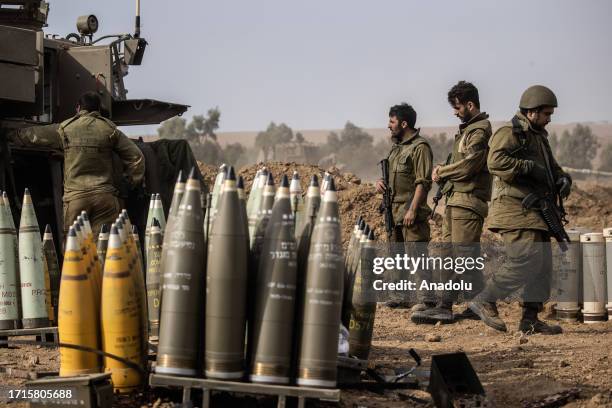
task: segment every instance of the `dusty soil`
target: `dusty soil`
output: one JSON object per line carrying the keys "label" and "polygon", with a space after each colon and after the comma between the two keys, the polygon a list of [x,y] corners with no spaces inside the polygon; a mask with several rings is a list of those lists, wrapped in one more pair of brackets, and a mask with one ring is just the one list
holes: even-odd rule
{"label": "dusty soil", "polygon": [[[506,407],[537,406],[528,404],[573,388],[580,388],[577,400],[567,403],[567,407],[612,407],[612,321],[598,324],[562,323],[564,334],[557,336],[521,336],[516,330],[520,316],[520,309],[517,304],[500,304],[501,317],[508,323],[510,331],[502,334],[488,328],[478,321],[462,321],[452,325],[438,326],[416,325],[410,322],[408,310],[393,310],[378,306],[371,355],[372,364],[395,369],[408,368],[415,365],[407,350],[414,348],[428,365],[433,354],[461,351],[466,352],[485,389],[490,406]],[[346,243],[355,220],[360,214],[375,228],[380,238],[384,240],[384,227],[378,211],[381,196],[376,194],[372,185],[363,183],[354,175],[342,174],[336,169],[327,169],[333,174],[338,188],[343,230],[343,239]],[[605,226],[612,226],[612,188],[589,184],[578,184],[566,205],[571,225],[598,230]],[[3,388],[22,386],[27,380],[14,374],[3,374],[9,367],[29,371],[56,371],[59,367],[59,354],[57,349],[46,349],[33,346],[21,346],[17,348],[0,348],[0,407]],[[426,392],[401,390],[385,392],[381,394],[363,391],[343,391],[341,407],[381,407],[432,406],[431,400]],[[156,391],[128,397],[117,398],[116,405],[125,407],[142,406],[168,407],[170,395]],[[290,175],[295,168],[301,176],[304,191],[312,174],[321,176],[325,169],[290,163],[267,163],[277,181],[283,173]],[[221,395],[214,402],[219,405],[238,406],[247,401],[246,405],[251,406],[256,402],[273,407],[273,401],[251,399],[240,401]],[[249,191],[258,166],[251,166],[240,170]],[[217,169],[211,166],[201,165],[200,169],[209,183],[214,179]],[[431,223],[434,240],[439,238],[441,218],[438,214]],[[440,341],[432,342],[425,340],[432,334],[440,335]],[[495,236],[487,232],[483,240],[494,240]],[[464,305],[457,305],[455,311],[463,311]],[[26,405],[11,403],[16,407]]]}

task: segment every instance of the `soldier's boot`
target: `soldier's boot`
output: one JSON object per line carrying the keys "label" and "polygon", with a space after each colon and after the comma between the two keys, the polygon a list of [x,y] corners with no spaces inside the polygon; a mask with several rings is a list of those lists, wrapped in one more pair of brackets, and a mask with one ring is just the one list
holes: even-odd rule
{"label": "soldier's boot", "polygon": [[410,308],[411,312],[419,312],[434,308],[436,304],[432,302],[421,302],[414,305]]}
{"label": "soldier's boot", "polygon": [[418,311],[413,312],[411,316],[411,321],[417,324],[435,324],[439,322],[442,324],[446,324],[453,323],[452,303],[446,302],[441,302],[435,307],[424,310]]}
{"label": "soldier's boot", "polygon": [[475,314],[479,316],[482,321],[487,325],[499,331],[507,332],[507,328],[505,322],[500,318],[495,302],[488,302],[478,301],[478,296],[474,300],[469,303],[468,306]]}
{"label": "soldier's boot", "polygon": [[545,335],[553,335],[560,334],[563,332],[561,327],[557,325],[550,325],[538,319],[538,307],[523,306],[523,314],[519,326],[519,331],[527,335],[535,334],[539,333]]}
{"label": "soldier's boot", "polygon": [[384,303],[385,307],[396,309],[394,308],[401,309],[407,309],[411,307],[411,303],[410,302],[395,300],[391,300]]}
{"label": "soldier's boot", "polygon": [[468,307],[466,307],[463,311],[454,315],[454,319],[457,321],[462,320],[480,320],[480,317],[475,313]]}

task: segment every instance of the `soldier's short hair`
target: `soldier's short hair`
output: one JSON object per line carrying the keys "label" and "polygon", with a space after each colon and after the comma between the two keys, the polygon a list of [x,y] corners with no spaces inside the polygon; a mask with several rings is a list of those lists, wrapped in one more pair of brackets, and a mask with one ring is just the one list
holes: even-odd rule
{"label": "soldier's short hair", "polygon": [[406,121],[409,128],[414,130],[417,118],[417,114],[413,107],[405,102],[397,105],[392,106],[389,111],[389,117],[396,117],[400,122]]}
{"label": "soldier's short hair", "polygon": [[95,92],[90,91],[83,94],[79,99],[78,103],[81,109],[91,112],[94,111],[100,111],[101,103],[101,99],[99,95]]}
{"label": "soldier's short hair", "polygon": [[456,99],[462,104],[464,105],[471,101],[479,110],[480,108],[479,95],[478,90],[472,83],[465,81],[460,81],[450,89],[448,93],[448,102],[452,105],[454,105]]}

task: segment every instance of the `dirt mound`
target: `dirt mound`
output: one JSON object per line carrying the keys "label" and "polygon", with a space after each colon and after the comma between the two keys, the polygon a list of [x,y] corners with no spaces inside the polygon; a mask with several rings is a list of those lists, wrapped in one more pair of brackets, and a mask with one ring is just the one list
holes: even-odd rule
{"label": "dirt mound", "polygon": [[[377,211],[382,199],[382,195],[376,193],[374,185],[370,183],[364,183],[352,173],[341,173],[339,169],[333,167],[326,169],[314,165],[302,164],[291,162],[268,162],[264,164],[273,174],[275,181],[279,181],[284,173],[290,178],[295,170],[300,176],[302,187],[305,191],[311,177],[316,174],[321,182],[323,174],[327,171],[333,176],[339,195],[343,243],[347,243],[355,221],[359,216],[363,216],[368,224],[375,229],[378,240],[386,241],[383,216]],[[612,227],[612,187],[589,183],[579,182],[574,185],[571,195],[565,204],[565,208],[568,213],[569,227],[583,227],[596,231],[606,227]],[[442,214],[445,206],[441,202],[436,214],[430,223],[431,229],[432,241],[439,241],[441,237]],[[256,172],[263,167],[262,163],[241,168],[238,173],[243,176],[247,193],[249,192]],[[218,171],[217,167],[199,163],[200,169],[207,183],[211,186]],[[484,242],[497,241],[498,237],[485,229],[482,240]],[[429,200],[432,206],[431,200],[432,189]]]}
{"label": "dirt mound", "polygon": [[573,227],[583,227],[588,228],[594,231],[599,231],[607,227],[612,227],[612,187],[589,183],[578,184],[573,186],[570,196],[565,204],[565,208],[568,214],[569,225]]}
{"label": "dirt mound", "polygon": [[199,161],[197,162],[198,166],[201,173],[204,178],[205,183],[207,184],[210,189],[214,183],[214,181],[218,172],[218,168],[214,166],[203,163]]}

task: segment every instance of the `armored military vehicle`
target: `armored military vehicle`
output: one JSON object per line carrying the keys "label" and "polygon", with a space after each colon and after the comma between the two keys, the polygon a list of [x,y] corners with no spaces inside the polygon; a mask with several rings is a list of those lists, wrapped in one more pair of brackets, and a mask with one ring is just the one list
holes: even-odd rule
{"label": "armored military vehicle", "polygon": [[[140,0],[137,1],[134,33],[95,36],[100,24],[94,15],[77,17],[76,23],[77,33],[70,33],[65,36],[45,35],[44,30],[50,10],[50,4],[43,0],[0,0],[0,190],[8,191],[15,218],[19,219],[20,198],[25,187],[29,187],[40,224],[52,224],[56,243],[62,243],[62,212],[63,158],[61,152],[40,148],[11,147],[6,134],[16,128],[40,125],[57,124],[74,115],[78,98],[87,91],[96,91],[102,99],[102,113],[119,126],[156,124],[186,111],[189,106],[150,99],[128,99],[124,79],[131,65],[140,65],[148,42],[140,34]],[[146,155],[148,192],[162,193],[165,208],[169,207],[173,184],[180,168],[196,163],[186,142],[159,141],[156,145],[140,141],[138,145]],[[138,193],[125,193],[129,208],[146,209],[148,202],[145,190]],[[178,150],[189,160],[166,160],[166,165],[154,165],[159,157],[173,158]],[[121,169],[118,163],[117,184],[121,179]],[[142,215],[130,213],[138,220]]]}

